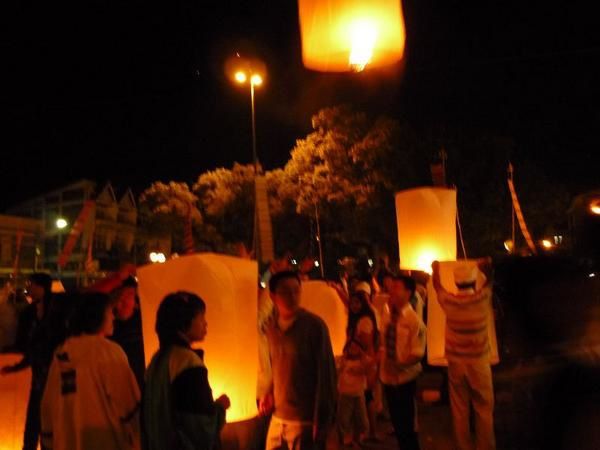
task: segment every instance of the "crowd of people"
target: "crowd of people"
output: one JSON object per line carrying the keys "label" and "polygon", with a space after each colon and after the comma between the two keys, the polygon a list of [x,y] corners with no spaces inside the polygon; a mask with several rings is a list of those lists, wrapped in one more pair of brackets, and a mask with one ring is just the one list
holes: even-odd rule
{"label": "crowd of people", "polygon": [[[31,275],[28,287],[32,302],[22,313],[27,342],[21,362],[0,369],[3,376],[30,367],[32,374],[23,450],[44,449],[143,449],[148,450],[192,449],[217,449],[230,400],[225,394],[214,400],[202,351],[192,347],[207,336],[206,303],[196,294],[180,291],[165,296],[158,309],[155,326],[159,348],[146,369],[134,267],[126,266],[118,274],[77,293],[51,295],[51,278],[42,272]],[[270,417],[265,449],[324,449],[333,429],[345,448],[360,447],[364,442],[381,440],[377,420],[383,415],[388,415],[401,450],[419,450],[416,404],[417,386],[426,344],[426,326],[424,322],[425,292],[411,276],[384,271],[368,279],[345,279],[330,283],[347,309],[348,317],[343,354],[335,359],[326,322],[303,308],[300,303],[304,274],[282,268],[269,274],[268,291],[274,307],[271,315],[259,325],[266,358],[261,364],[257,394],[258,413]],[[492,415],[493,399],[486,330],[490,277],[489,261],[480,261],[479,266],[460,267],[454,272],[458,294],[446,293],[439,280],[439,266],[434,264],[433,282],[438,290],[438,299],[448,318],[446,338],[450,395],[457,449],[472,448],[469,412],[470,405],[474,406],[477,450],[495,449]],[[488,284],[475,288],[475,273],[481,269],[487,276]]]}

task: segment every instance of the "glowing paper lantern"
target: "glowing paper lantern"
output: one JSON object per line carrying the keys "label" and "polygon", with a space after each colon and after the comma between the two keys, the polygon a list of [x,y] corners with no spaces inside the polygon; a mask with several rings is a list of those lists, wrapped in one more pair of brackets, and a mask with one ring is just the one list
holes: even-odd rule
{"label": "glowing paper lantern", "polygon": [[[23,436],[30,385],[31,374],[30,369],[4,376],[0,376],[0,413],[0,450],[20,450],[23,446]],[[21,355],[13,354],[0,354],[0,367],[14,364],[21,360]]]}
{"label": "glowing paper lantern", "polygon": [[333,349],[334,355],[341,355],[342,353],[346,338],[347,314],[346,308],[342,303],[334,289],[329,286],[323,281],[307,281],[302,283],[302,294],[301,303],[302,307],[315,314],[324,320],[328,327]]}
{"label": "glowing paper lantern", "polygon": [[144,341],[147,365],[158,347],[158,339],[154,330],[157,310],[161,301],[167,294],[181,290],[189,291],[197,294],[207,303],[208,334],[205,341],[200,345],[205,351],[205,360],[214,397],[225,393],[231,398],[231,407],[227,412],[227,422],[236,422],[256,416],[256,383],[258,366],[257,357],[257,266],[256,261],[208,253],[185,256],[169,260],[165,263],[148,265],[138,270],[139,291],[142,315]]}
{"label": "glowing paper lantern", "polygon": [[[338,295],[325,281],[302,281],[301,307],[309,311],[323,319],[327,325],[333,349],[334,355],[341,355],[346,340],[347,312]],[[273,304],[270,298],[268,289],[264,289],[261,294],[259,305],[259,324],[272,314]]]}
{"label": "glowing paper lantern", "polygon": [[[435,366],[447,366],[447,361],[445,355],[445,340],[446,316],[442,308],[437,299],[437,293],[430,278],[427,288],[428,293],[427,324],[427,348],[428,364]],[[457,261],[448,261],[440,263],[440,280],[442,285],[447,292],[454,294],[458,292],[454,279],[454,267]],[[488,328],[488,337],[490,345],[490,360],[491,364],[497,364],[499,361],[499,357],[496,332],[491,303],[490,305]],[[479,272],[476,284],[478,290],[485,282],[485,277]],[[460,263],[462,264],[471,260],[461,260]],[[475,264],[475,260],[470,262]]]}
{"label": "glowing paper lantern", "polygon": [[302,43],[302,51],[303,63],[307,68],[319,71],[333,72],[358,71],[363,70],[366,66],[371,67],[383,66],[395,63],[402,59],[405,45],[405,28],[400,0],[299,0],[299,13]]}
{"label": "glowing paper lantern", "polygon": [[451,189],[426,187],[408,190],[397,193],[395,197],[398,231],[400,263],[400,268],[407,270],[417,270],[431,273],[431,263],[436,260],[441,261],[456,260],[456,191]]}

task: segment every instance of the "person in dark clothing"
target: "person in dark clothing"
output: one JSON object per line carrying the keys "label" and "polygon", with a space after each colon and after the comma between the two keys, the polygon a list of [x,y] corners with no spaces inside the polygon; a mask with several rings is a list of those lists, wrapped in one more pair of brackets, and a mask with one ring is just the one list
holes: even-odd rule
{"label": "person in dark clothing", "polygon": [[137,281],[135,277],[136,267],[130,264],[126,264],[116,273],[99,281],[86,289],[87,292],[101,292],[111,295],[115,303],[114,313],[115,311],[114,332],[110,339],[119,344],[127,356],[131,368],[134,373],[139,386],[143,387],[145,372],[145,358],[142,329],[140,305],[137,293]]}
{"label": "person in dark clothing", "polygon": [[134,373],[139,386],[143,387],[145,371],[145,358],[139,297],[137,295],[137,281],[135,277],[131,276],[124,280],[121,286],[110,294],[116,300],[115,307],[115,311],[114,332],[110,339],[119,344],[124,351],[128,358],[131,369]]}
{"label": "person in dark clothing", "polygon": [[230,399],[224,394],[214,401],[212,391],[208,381],[208,372],[203,360],[203,351],[197,351],[190,348],[192,343],[204,340],[207,330],[205,315],[206,305],[197,295],[187,292],[176,292],[165,297],[158,309],[155,329],[159,339],[159,349],[153,357],[148,369],[143,398],[143,445],[145,450],[212,450],[219,447],[219,433],[225,422],[225,411],[230,405]]}
{"label": "person in dark clothing", "polygon": [[0,368],[0,374],[5,375],[21,371],[31,367],[31,385],[28,403],[24,437],[23,450],[36,450],[38,445],[40,430],[40,405],[53,352],[64,336],[62,332],[65,323],[54,323],[58,320],[52,309],[51,301],[52,295],[51,290],[52,278],[46,273],[35,273],[30,276],[28,290],[33,302],[23,312],[21,323],[24,340],[23,358],[17,364]]}

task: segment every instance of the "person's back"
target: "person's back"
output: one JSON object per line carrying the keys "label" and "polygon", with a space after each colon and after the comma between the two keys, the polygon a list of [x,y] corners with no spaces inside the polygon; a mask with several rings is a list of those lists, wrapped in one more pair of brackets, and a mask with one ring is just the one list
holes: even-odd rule
{"label": "person's back", "polygon": [[132,449],[139,448],[139,436],[137,422],[127,423],[138,407],[139,395],[137,384],[127,362],[126,356],[119,346],[102,336],[86,334],[70,338],[56,350],[47,385],[42,407],[44,430],[52,430],[52,450],[89,450]]}
{"label": "person's back", "polygon": [[447,357],[451,359],[480,359],[487,360],[489,356],[488,323],[490,311],[491,293],[491,287],[485,286],[479,291],[467,294],[452,294],[442,291],[438,292],[438,300],[446,315],[446,326],[445,349]]}

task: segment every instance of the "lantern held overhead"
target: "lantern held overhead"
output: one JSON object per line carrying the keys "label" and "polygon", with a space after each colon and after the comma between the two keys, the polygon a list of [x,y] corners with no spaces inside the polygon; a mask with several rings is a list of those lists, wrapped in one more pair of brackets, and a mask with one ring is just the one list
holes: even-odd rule
{"label": "lantern held overhead", "polygon": [[400,0],[299,0],[299,13],[302,44],[302,55],[304,66],[315,71],[333,72],[361,71],[368,67],[377,67],[389,65],[399,62],[403,58],[406,34],[401,4]]}
{"label": "lantern held overhead", "polygon": [[456,259],[456,191],[452,189],[427,187],[407,190],[397,193],[395,197],[397,218],[400,264],[400,268],[406,270],[417,270],[431,273],[431,265],[433,261],[450,261]]}

